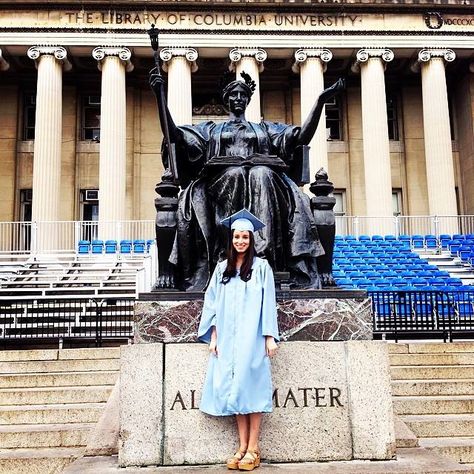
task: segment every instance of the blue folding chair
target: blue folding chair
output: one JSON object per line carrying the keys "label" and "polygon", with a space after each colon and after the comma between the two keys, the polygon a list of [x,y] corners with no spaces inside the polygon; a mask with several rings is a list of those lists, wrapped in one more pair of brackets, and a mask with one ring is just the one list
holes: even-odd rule
{"label": "blue folding chair", "polygon": [[87,254],[89,254],[91,248],[91,244],[90,241],[86,240],[79,240],[78,245],[78,254],[82,255]]}
{"label": "blue folding chair", "polygon": [[145,240],[139,239],[133,241],[133,253],[136,254],[141,254],[145,253],[145,244],[146,246]]}
{"label": "blue folding chair", "polygon": [[104,250],[104,242],[101,240],[93,240],[91,244],[91,253],[94,254],[102,254]]}
{"label": "blue folding chair", "polygon": [[146,242],[146,252],[149,253],[151,246],[155,244],[155,239],[148,239]]}
{"label": "blue folding chair", "polygon": [[345,241],[354,241],[358,239],[353,235],[346,235],[344,238]]}
{"label": "blue folding chair", "polygon": [[105,253],[108,254],[115,254],[117,250],[117,241],[115,240],[107,240],[105,243]]}
{"label": "blue folding chair", "polygon": [[359,237],[359,241],[362,242],[364,242],[371,241],[371,240],[370,236],[366,235],[360,235]]}
{"label": "blue folding chair", "polygon": [[123,254],[131,254],[132,248],[132,241],[127,239],[126,239],[120,241],[120,253]]}

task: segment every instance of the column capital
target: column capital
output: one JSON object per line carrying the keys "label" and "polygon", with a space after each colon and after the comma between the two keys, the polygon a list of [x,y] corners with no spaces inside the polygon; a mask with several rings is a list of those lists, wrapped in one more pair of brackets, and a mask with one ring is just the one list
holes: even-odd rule
{"label": "column capital", "polygon": [[325,72],[327,67],[327,63],[332,59],[333,55],[329,49],[325,48],[300,48],[294,53],[295,61],[292,67],[293,72],[298,73],[302,62],[303,63],[308,59],[319,59],[323,64],[323,68]]}
{"label": "column capital", "polygon": [[442,59],[446,62],[450,62],[454,61],[456,57],[456,53],[451,49],[439,48],[422,48],[418,53],[417,59],[413,63],[410,67],[412,71],[416,73],[419,72],[421,64],[429,62],[431,59],[438,58]]}
{"label": "column capital", "polygon": [[92,57],[98,61],[98,68],[101,69],[102,62],[106,57],[111,56],[116,56],[125,63],[125,68],[127,72],[131,72],[134,68],[134,67],[131,61],[131,50],[125,47],[100,46],[95,48],[92,52]]}
{"label": "column capital", "polygon": [[30,59],[34,60],[37,68],[38,63],[38,59],[43,55],[49,55],[54,56],[57,60],[61,62],[64,70],[68,71],[73,67],[67,58],[67,51],[64,47],[60,46],[48,45],[39,45],[37,46],[33,46],[28,49],[27,54]]}
{"label": "column capital", "polygon": [[360,64],[366,62],[372,58],[380,58],[385,64],[392,61],[394,58],[394,54],[392,50],[387,48],[363,48],[358,50],[356,54],[356,60],[351,67],[351,70],[356,73],[360,72]]}
{"label": "column capital", "polygon": [[259,72],[263,72],[263,63],[267,58],[267,53],[264,49],[260,48],[253,48],[237,47],[232,49],[229,53],[229,57],[231,61],[230,70],[235,70],[235,63],[239,62],[243,57],[253,57],[256,61],[259,68]]}
{"label": "column capital", "polygon": [[9,69],[10,65],[5,59],[4,59],[2,50],[0,48],[0,71],[5,71]]}
{"label": "column capital", "polygon": [[160,50],[160,57],[163,62],[163,69],[166,73],[168,67],[167,63],[175,57],[183,57],[190,63],[191,67],[191,72],[197,72],[198,68],[196,61],[198,58],[198,52],[196,49],[189,47],[167,47]]}

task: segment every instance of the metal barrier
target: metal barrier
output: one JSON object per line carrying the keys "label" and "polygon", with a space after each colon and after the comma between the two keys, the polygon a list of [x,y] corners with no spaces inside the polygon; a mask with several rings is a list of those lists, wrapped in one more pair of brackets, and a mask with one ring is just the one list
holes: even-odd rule
{"label": "metal barrier", "polygon": [[144,239],[155,239],[155,222],[151,220],[136,220],[134,221],[102,222],[92,221],[65,221],[43,222],[0,222],[0,253],[55,253],[76,251],[80,240],[86,240],[91,241],[97,239],[105,240],[113,239],[119,242],[125,239],[129,240]]}
{"label": "metal barrier", "polygon": [[110,338],[129,338],[133,336],[133,311],[135,299],[131,298],[71,298],[51,298],[38,299],[6,300],[0,300],[0,340],[4,342],[11,340],[17,340],[37,342],[43,339],[63,340],[68,339],[94,339],[97,347],[101,347],[103,339]]}
{"label": "metal barrier", "polygon": [[373,329],[374,335],[393,335],[396,341],[402,336],[418,336],[441,337],[446,341],[448,338],[451,342],[456,334],[465,336],[474,334],[474,288],[454,291],[438,291],[434,289],[430,291],[368,291],[372,300],[373,320]]}
{"label": "metal barrier", "polygon": [[404,234],[410,235],[419,234],[423,235],[432,234],[438,237],[442,234],[450,234],[461,233],[463,234],[474,233],[474,216],[470,215],[454,216],[401,216],[385,217],[347,216],[336,216],[336,234],[341,235],[352,235],[357,236],[364,235],[384,235],[391,234],[397,236]]}

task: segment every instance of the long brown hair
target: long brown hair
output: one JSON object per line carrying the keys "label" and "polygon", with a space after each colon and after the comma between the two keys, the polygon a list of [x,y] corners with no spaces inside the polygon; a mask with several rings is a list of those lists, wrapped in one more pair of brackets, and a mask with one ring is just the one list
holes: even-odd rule
{"label": "long brown hair", "polygon": [[[254,245],[255,245],[253,232],[249,231],[249,246],[244,255],[244,259],[240,268],[240,277],[243,281],[247,281],[251,280],[253,259],[256,253]],[[225,284],[233,277],[237,275],[236,263],[238,253],[233,244],[233,240],[234,230],[232,230],[229,244],[227,252],[227,265],[223,274],[222,283]]]}

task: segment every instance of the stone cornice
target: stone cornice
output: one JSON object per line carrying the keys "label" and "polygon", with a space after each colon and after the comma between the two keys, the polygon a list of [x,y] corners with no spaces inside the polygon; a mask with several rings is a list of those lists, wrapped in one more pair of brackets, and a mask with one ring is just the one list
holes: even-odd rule
{"label": "stone cornice", "polygon": [[394,54],[392,50],[387,48],[363,48],[358,50],[356,54],[356,60],[352,66],[351,65],[351,70],[356,73],[360,72],[360,64],[366,62],[372,58],[380,58],[385,64],[392,61],[394,58]]}
{"label": "stone cornice", "polygon": [[37,46],[33,46],[28,49],[27,54],[30,59],[34,60],[37,68],[39,58],[43,55],[49,55],[54,56],[57,60],[61,62],[64,70],[69,71],[72,67],[71,63],[67,60],[67,49],[61,46],[47,45],[39,45]]}
{"label": "stone cornice", "polygon": [[192,72],[196,72],[198,68],[196,62],[198,58],[198,52],[196,49],[189,47],[168,47],[160,50],[160,57],[163,62],[163,70],[167,71],[168,67],[167,62],[171,61],[173,57],[184,57],[190,63]]}
{"label": "stone cornice", "polygon": [[101,69],[101,64],[105,57],[110,56],[116,56],[124,62],[125,66],[127,72],[131,72],[134,68],[134,67],[131,61],[131,52],[129,48],[123,47],[103,46],[95,47],[92,53],[93,58],[97,60],[99,69]]}
{"label": "stone cornice", "polygon": [[317,58],[323,62],[323,66],[324,72],[327,67],[327,63],[332,59],[333,55],[329,49],[325,48],[300,48],[294,53],[295,62],[292,67],[293,72],[298,73],[302,62],[303,63],[309,58]]}

